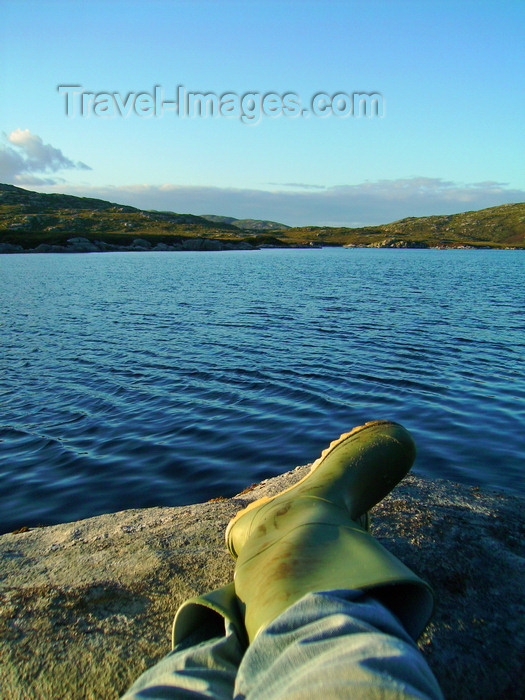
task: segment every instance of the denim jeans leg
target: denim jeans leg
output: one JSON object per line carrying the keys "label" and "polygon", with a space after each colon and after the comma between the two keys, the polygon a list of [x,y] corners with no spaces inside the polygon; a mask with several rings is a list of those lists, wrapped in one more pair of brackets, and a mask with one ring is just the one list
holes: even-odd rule
{"label": "denim jeans leg", "polygon": [[123,697],[122,700],[162,700],[169,698],[177,700],[201,699],[232,700],[235,680],[244,649],[230,623],[226,621],[226,634],[202,640],[202,632],[187,638],[152,668],[143,673]]}
{"label": "denim jeans leg", "polygon": [[420,651],[394,615],[378,601],[360,591],[330,591],[321,593],[310,593],[286,610],[255,638],[248,648],[240,665],[235,686],[235,698],[251,700],[331,700],[335,698],[358,700],[442,700],[443,696],[435,679]]}

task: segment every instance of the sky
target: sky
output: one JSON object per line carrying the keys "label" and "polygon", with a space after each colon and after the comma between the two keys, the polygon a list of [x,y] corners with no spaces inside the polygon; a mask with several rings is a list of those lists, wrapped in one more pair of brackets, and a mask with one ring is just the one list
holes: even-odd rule
{"label": "sky", "polygon": [[[289,225],[363,226],[385,223],[409,216],[449,214],[525,200],[525,2],[521,0],[151,0],[0,0],[0,181],[40,192],[57,192],[101,198],[146,209],[274,220]],[[209,94],[208,113],[198,116],[179,95]],[[373,95],[367,101],[354,95]]]}

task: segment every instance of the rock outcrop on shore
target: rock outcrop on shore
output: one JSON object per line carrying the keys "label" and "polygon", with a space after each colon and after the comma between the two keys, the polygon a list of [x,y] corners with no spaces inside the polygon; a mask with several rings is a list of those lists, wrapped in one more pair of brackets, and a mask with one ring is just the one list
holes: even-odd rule
{"label": "rock outcrop on shore", "polygon": [[98,240],[92,241],[83,237],[75,237],[67,240],[66,245],[40,244],[36,248],[25,249],[21,246],[8,243],[0,243],[0,254],[27,253],[70,253],[113,252],[143,252],[147,251],[158,252],[181,251],[212,251],[235,250],[256,250],[256,247],[242,241],[221,241],[216,239],[194,238],[189,238],[176,243],[167,244],[162,242],[154,244],[144,239],[134,239],[130,245],[117,245]]}
{"label": "rock outcrop on shore", "polygon": [[[15,700],[68,698],[73,699],[117,699],[143,670],[170,651],[170,628],[176,608],[188,597],[230,582],[234,565],[224,546],[224,530],[230,518],[247,503],[264,495],[271,495],[299,479],[307,472],[307,465],[265,482],[233,498],[188,506],[126,511],[0,537],[0,680],[1,696]],[[525,646],[523,587],[525,566],[523,543],[523,499],[448,482],[410,476],[372,512],[372,532],[385,546],[435,587],[437,605],[434,618],[419,644],[448,699],[515,700],[525,697],[523,665]]]}

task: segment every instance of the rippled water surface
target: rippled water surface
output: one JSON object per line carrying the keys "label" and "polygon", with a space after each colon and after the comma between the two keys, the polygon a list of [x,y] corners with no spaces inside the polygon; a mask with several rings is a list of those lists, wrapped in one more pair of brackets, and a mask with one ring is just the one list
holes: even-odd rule
{"label": "rippled water surface", "polygon": [[328,442],[353,426],[378,417],[398,420],[412,431],[419,449],[415,472],[524,494],[525,414],[525,251],[474,251],[325,249],[316,250],[198,253],[114,253],[82,255],[0,255],[1,353],[0,364],[0,532],[24,525],[55,523],[132,507],[184,504],[235,493],[249,484],[313,460]]}

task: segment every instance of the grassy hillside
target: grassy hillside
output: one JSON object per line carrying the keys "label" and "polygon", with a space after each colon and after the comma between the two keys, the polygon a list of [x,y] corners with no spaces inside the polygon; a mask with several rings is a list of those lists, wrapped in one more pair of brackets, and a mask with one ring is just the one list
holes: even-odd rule
{"label": "grassy hillside", "polygon": [[384,247],[456,247],[460,246],[487,247],[510,247],[525,248],[525,203],[517,203],[457,214],[403,219],[392,223],[372,227],[354,228],[308,227],[293,228],[273,233],[278,237],[288,241],[310,241],[324,245],[362,245]]}
{"label": "grassy hillside", "polygon": [[84,237],[90,240],[99,240],[119,245],[127,245],[137,238],[158,242],[168,243],[180,239],[196,237],[230,240],[241,238],[247,234],[236,226],[225,223],[215,223],[198,216],[168,212],[147,211],[102,200],[58,194],[42,194],[7,185],[0,185],[0,242],[16,244],[26,248],[32,248],[42,243],[63,245],[70,237]]}
{"label": "grassy hillside", "polygon": [[506,247],[525,248],[525,203],[509,204],[482,210],[452,215],[409,218],[379,226],[358,228],[305,227],[272,229],[279,224],[248,219],[244,220],[212,215],[202,217],[189,214],[143,210],[102,200],[58,194],[43,194],[8,185],[0,185],[0,243],[9,243],[32,249],[42,243],[64,245],[69,238],[80,237],[118,245],[129,245],[136,237],[155,243],[172,243],[189,238],[216,239],[226,241],[245,241],[255,245],[349,245],[383,247]]}

